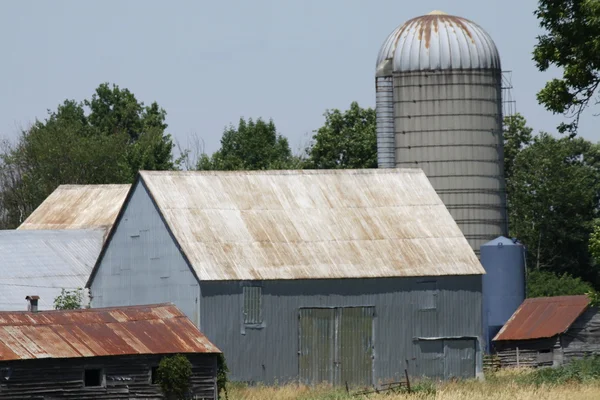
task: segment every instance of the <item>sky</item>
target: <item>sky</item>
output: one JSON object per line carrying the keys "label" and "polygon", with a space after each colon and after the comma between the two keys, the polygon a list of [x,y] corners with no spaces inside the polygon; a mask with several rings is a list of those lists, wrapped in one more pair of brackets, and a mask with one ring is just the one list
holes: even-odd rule
{"label": "sky", "polygon": [[[512,71],[513,96],[517,111],[523,114],[534,129],[552,132],[563,117],[550,113],[537,103],[536,94],[546,81],[558,75],[558,71],[541,73],[536,68],[531,55],[537,36],[542,33],[533,13],[538,2],[531,0],[456,0],[452,1],[346,0],[228,0],[214,1],[195,0],[160,1],[148,0],[56,1],[5,0],[0,3],[1,65],[0,138],[14,139],[21,128],[46,117],[48,108],[53,110],[66,99],[82,100],[90,97],[101,82],[108,82],[130,90],[147,105],[156,100],[167,112],[168,131],[182,146],[210,153],[218,149],[223,128],[238,122],[240,117],[273,119],[280,133],[288,137],[294,152],[306,146],[312,135],[324,122],[323,113],[328,109],[347,109],[353,100],[365,107],[375,107],[374,75],[377,52],[389,33],[408,19],[437,10],[471,19],[490,33],[499,50],[503,69]],[[600,141],[600,134],[592,125],[600,119],[587,111],[581,122],[579,135],[593,141]]]}

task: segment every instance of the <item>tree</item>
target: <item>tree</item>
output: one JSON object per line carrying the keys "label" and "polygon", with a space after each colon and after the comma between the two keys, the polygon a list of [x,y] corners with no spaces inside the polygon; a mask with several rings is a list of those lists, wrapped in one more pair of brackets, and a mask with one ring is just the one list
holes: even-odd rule
{"label": "tree", "polygon": [[131,183],[139,169],[168,170],[177,168],[178,162],[173,160],[172,153],[173,144],[170,135],[166,134],[165,112],[155,102],[146,107],[128,90],[102,83],[96,90],[91,99],[80,102],[66,100],[53,111],[49,111],[47,119],[43,121],[38,120],[28,129],[23,131],[16,143],[4,148],[0,156],[0,208],[3,212],[4,229],[17,227],[59,184],[84,184]]}
{"label": "tree", "polygon": [[557,139],[548,134],[542,133],[534,138],[530,145],[520,151],[515,158],[511,178],[507,183],[511,235],[518,237],[528,247],[528,263],[531,269],[551,271],[561,276],[566,272],[591,282],[598,283],[598,273],[589,255],[588,244],[593,222],[597,212],[600,176],[596,160],[596,146],[580,138],[567,138]]}
{"label": "tree", "polygon": [[349,109],[343,113],[336,109],[325,111],[325,124],[317,130],[313,138],[314,142],[307,150],[308,158],[306,164],[306,168],[327,169],[360,168],[377,168],[377,160],[376,114],[374,109],[369,108],[365,109],[361,108],[357,102],[352,102]]}
{"label": "tree", "polygon": [[579,278],[575,278],[567,273],[561,275],[557,275],[552,272],[546,271],[539,271],[534,269],[528,272],[527,287],[527,298],[538,297],[562,296],[575,295],[582,295],[595,292],[589,283],[583,281]]}
{"label": "tree", "polygon": [[289,169],[297,166],[298,162],[292,155],[287,139],[278,133],[273,121],[266,122],[259,118],[256,122],[251,119],[247,121],[241,118],[237,128],[231,126],[225,129],[221,141],[221,148],[211,156],[202,153],[197,166],[198,170],[254,170]]}
{"label": "tree", "polygon": [[532,142],[533,138],[532,133],[533,129],[527,126],[527,121],[522,115],[518,113],[512,116],[508,116],[504,118],[504,165],[505,179],[509,181],[512,176],[512,171],[517,155],[527,146]]}
{"label": "tree", "polygon": [[572,136],[576,133],[580,116],[595,94],[600,82],[600,2],[596,0],[540,0],[535,14],[546,33],[538,37],[533,54],[533,58],[539,71],[545,71],[552,66],[562,69],[562,77],[550,80],[537,95],[538,101],[553,113],[562,113],[573,119],[571,123],[561,123],[558,129],[560,133],[567,132]]}
{"label": "tree", "polygon": [[81,309],[83,305],[83,290],[81,288],[74,290],[68,290],[62,289],[60,295],[55,298],[54,302],[54,306],[56,310],[70,310]]}

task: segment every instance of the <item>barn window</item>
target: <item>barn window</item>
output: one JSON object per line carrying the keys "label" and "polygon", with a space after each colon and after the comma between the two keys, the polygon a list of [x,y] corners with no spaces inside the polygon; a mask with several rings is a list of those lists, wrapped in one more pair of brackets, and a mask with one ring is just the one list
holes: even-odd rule
{"label": "barn window", "polygon": [[261,325],[263,321],[262,316],[262,288],[258,286],[244,286],[243,289],[243,310],[244,324],[251,326]]}
{"label": "barn window", "polygon": [[97,387],[102,386],[103,382],[102,370],[100,369],[85,369],[84,374],[84,386],[87,387]]}

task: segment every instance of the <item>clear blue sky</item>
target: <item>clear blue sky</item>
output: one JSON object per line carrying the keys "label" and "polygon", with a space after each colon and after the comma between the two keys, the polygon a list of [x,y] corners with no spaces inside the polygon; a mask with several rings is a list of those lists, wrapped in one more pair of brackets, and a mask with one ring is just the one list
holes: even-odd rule
{"label": "clear blue sky", "polygon": [[[499,49],[504,69],[513,71],[514,95],[518,109],[535,129],[553,132],[562,116],[554,116],[536,103],[535,94],[553,74],[538,72],[531,58],[535,38],[541,31],[533,13],[537,2],[532,0],[465,0],[445,1],[355,0],[151,1],[147,0],[59,1],[4,0],[0,3],[1,63],[0,137],[15,138],[19,126],[26,126],[37,118],[45,119],[47,109],[53,109],[66,98],[81,100],[89,97],[102,81],[128,88],[147,104],[156,100],[167,112],[169,131],[186,147],[191,134],[204,139],[207,153],[216,150],[224,127],[244,117],[273,118],[280,132],[289,137],[293,151],[303,146],[323,121],[323,112],[328,108],[346,109],[354,99],[362,106],[374,106],[374,77],[375,61],[380,45],[393,29],[408,19],[437,9],[474,20],[491,35]],[[595,141],[600,137],[593,125],[600,121],[588,112],[581,125],[580,135]]]}

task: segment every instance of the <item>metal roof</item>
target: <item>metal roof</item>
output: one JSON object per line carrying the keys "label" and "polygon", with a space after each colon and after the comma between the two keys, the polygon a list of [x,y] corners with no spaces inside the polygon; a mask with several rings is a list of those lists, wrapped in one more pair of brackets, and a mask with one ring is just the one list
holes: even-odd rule
{"label": "metal roof", "polygon": [[411,19],[394,30],[388,37],[379,51],[376,68],[381,69],[386,60],[392,60],[392,68],[394,72],[463,69],[496,69],[500,70],[501,66],[499,53],[492,39],[479,25],[465,18],[449,15],[439,11],[435,11],[430,14]]}
{"label": "metal roof", "polygon": [[366,169],[362,170],[306,170],[274,171],[142,171],[140,175],[187,259],[201,280],[253,280],[350,278],[484,274],[484,270],[462,233],[421,169]]}
{"label": "metal roof", "polygon": [[31,312],[0,312],[0,361],[51,358],[69,358],[148,354],[198,353],[216,353],[220,352],[176,306],[168,304],[59,311]]}
{"label": "metal roof", "polygon": [[104,230],[75,230],[53,231],[2,230],[0,234],[0,310],[26,310],[28,306],[24,298],[28,295],[39,295],[41,298],[37,306],[41,309],[52,309],[55,297],[59,295],[62,288],[69,289],[84,288],[102,247],[104,234]]}
{"label": "metal roof", "polygon": [[494,338],[492,341],[521,340],[548,338],[566,332],[571,325],[585,310],[589,303],[589,298],[583,294],[578,296],[559,296],[553,297],[531,298],[525,300]]}
{"label": "metal roof", "polygon": [[37,229],[46,230],[69,229],[89,229],[102,228],[108,231],[112,226],[125,200],[131,185],[125,184],[119,185],[61,185],[16,229],[23,230],[32,230]]}

